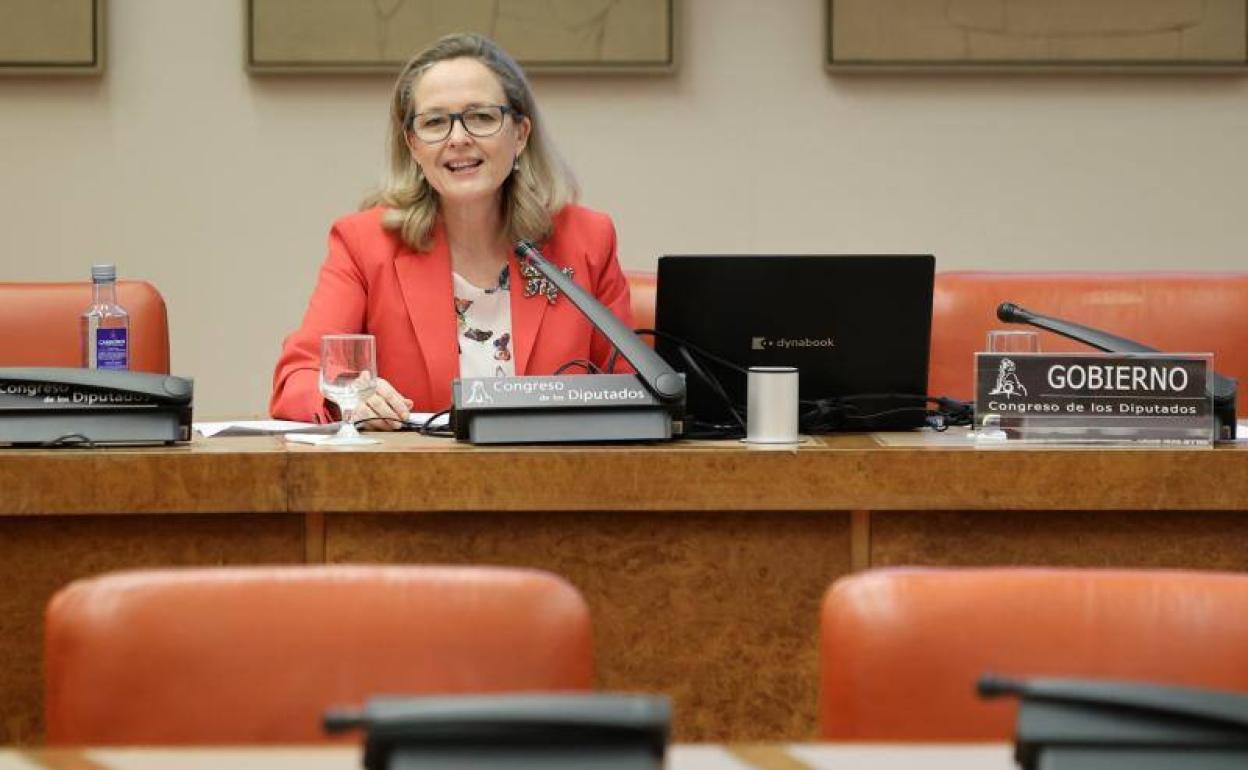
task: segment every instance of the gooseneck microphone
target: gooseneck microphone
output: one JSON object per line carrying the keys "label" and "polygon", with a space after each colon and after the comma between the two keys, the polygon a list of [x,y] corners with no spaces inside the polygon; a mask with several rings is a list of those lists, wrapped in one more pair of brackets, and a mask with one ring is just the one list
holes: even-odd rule
{"label": "gooseneck microphone", "polygon": [[451,421],[456,439],[478,444],[515,444],[669,440],[683,432],[685,389],[683,378],[638,338],[634,332],[592,295],[551,264],[531,242],[518,241],[513,248],[531,277],[534,271],[548,282],[542,293],[553,300],[559,291],[624,357],[637,373],[595,373],[596,367],[580,360],[592,372],[580,375],[523,375],[508,377],[462,377],[453,379]]}
{"label": "gooseneck microphone", "polygon": [[629,327],[592,295],[552,265],[531,241],[519,240],[513,249],[518,257],[529,262],[577,307],[595,328],[599,330],[633,367],[642,383],[663,403],[673,403],[684,401],[686,389],[684,379],[663,359],[637,336]]}
{"label": "gooseneck microphone", "polygon": [[[1157,353],[1161,351],[1134,341],[1083,325],[1034,313],[1014,303],[1004,302],[997,307],[997,318],[1003,322],[1026,324],[1040,328],[1109,353]],[[1237,379],[1211,371],[1209,394],[1213,399],[1215,418],[1218,424],[1219,437],[1225,439],[1235,439],[1237,427],[1236,403],[1237,397]]]}
{"label": "gooseneck microphone", "polygon": [[1156,349],[1106,332],[1061,319],[1057,319],[1031,312],[1014,303],[1004,302],[997,307],[997,318],[1004,322],[1031,325],[1088,345],[1105,352],[1150,353],[1161,352]]}

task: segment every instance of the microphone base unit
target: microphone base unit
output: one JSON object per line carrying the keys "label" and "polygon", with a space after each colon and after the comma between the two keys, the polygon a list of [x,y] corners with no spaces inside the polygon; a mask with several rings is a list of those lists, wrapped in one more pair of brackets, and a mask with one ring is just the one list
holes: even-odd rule
{"label": "microphone base unit", "polygon": [[657,400],[635,375],[620,374],[455,379],[452,386],[453,404],[451,420],[456,440],[476,444],[521,444],[667,441],[680,433],[683,404],[666,405]]}
{"label": "microphone base unit", "polygon": [[191,429],[189,409],[183,417],[182,410],[160,407],[152,409],[114,409],[94,411],[80,410],[48,411],[17,413],[7,410],[0,412],[0,445],[29,446],[71,446],[78,445],[101,446],[145,446],[189,442]]}
{"label": "microphone base unit", "polygon": [[[1003,322],[1030,325],[1057,334],[1105,352],[1116,353],[1150,353],[1163,352],[1152,347],[1097,329],[1069,321],[1038,314],[1011,302],[1003,302],[997,306],[996,316]],[[1237,437],[1237,394],[1238,384],[1235,378],[1219,374],[1214,371],[1208,393],[1212,399],[1215,422],[1215,439],[1219,441],[1234,441]]]}
{"label": "microphone base unit", "polygon": [[31,367],[26,368],[0,368],[0,445],[29,446],[117,445],[122,446],[169,444],[191,440],[193,381],[161,374],[72,368]]}
{"label": "microphone base unit", "polygon": [[1216,388],[1213,399],[1213,407],[1216,430],[1216,439],[1220,441],[1237,441],[1237,384],[1234,379],[1229,378],[1231,383],[1229,389],[1223,388],[1220,393]]}

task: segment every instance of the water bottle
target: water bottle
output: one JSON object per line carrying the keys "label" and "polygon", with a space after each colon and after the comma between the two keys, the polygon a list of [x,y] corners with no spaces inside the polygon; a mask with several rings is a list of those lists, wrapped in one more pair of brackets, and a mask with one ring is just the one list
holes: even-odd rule
{"label": "water bottle", "polygon": [[129,370],[129,314],[116,302],[116,270],[114,264],[92,265],[93,296],[91,304],[81,316],[81,324],[83,347],[82,365],[86,368]]}

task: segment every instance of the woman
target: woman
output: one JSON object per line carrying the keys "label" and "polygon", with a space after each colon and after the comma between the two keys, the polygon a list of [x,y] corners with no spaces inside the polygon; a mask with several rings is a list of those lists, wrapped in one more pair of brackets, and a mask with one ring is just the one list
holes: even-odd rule
{"label": "woman", "polygon": [[519,66],[491,40],[463,33],[441,39],[404,66],[393,92],[390,126],[390,171],[383,188],[357,213],[338,220],[331,229],[328,253],[301,327],[286,339],[275,373],[270,408],[273,417],[329,423],[337,417],[318,391],[319,344],[323,334],[363,332],[377,336],[378,391],[355,411],[353,419],[379,429],[400,427],[411,411],[432,412],[450,407],[452,378],[549,374],[577,359],[605,366],[611,348],[572,304],[511,253],[517,239],[536,241],[544,255],[626,322],[631,322],[628,286],[617,261],[614,227],[607,216],[576,205],[576,183],[545,135],[528,82]]}

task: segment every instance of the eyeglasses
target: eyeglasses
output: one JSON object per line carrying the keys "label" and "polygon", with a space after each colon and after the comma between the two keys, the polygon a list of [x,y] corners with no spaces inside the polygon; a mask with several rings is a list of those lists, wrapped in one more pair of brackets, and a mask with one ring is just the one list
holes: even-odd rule
{"label": "eyeglasses", "polygon": [[505,115],[519,116],[519,112],[509,106],[503,105],[487,105],[467,109],[462,112],[447,113],[434,111],[415,114],[410,120],[411,129],[418,139],[426,143],[435,143],[443,141],[450,135],[455,121],[459,120],[467,133],[478,138],[485,138],[495,135],[501,130]]}

